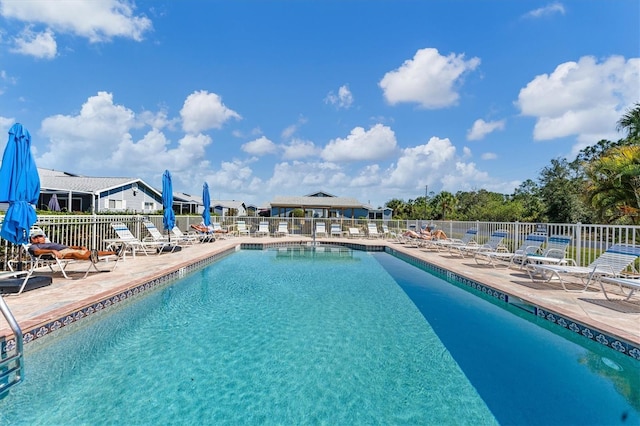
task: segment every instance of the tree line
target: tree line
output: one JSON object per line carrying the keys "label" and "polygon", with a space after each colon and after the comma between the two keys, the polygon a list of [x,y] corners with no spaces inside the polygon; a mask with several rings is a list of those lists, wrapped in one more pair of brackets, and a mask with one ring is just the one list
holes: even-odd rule
{"label": "tree line", "polygon": [[502,194],[485,190],[432,193],[412,200],[391,199],[385,205],[393,210],[393,217],[399,219],[472,220],[488,221],[523,222],[625,224],[640,225],[640,103],[636,103],[618,120],[616,128],[626,136],[616,142],[602,140],[580,151],[573,161],[562,158],[552,159],[550,164],[542,169],[537,179],[527,179],[511,194]]}

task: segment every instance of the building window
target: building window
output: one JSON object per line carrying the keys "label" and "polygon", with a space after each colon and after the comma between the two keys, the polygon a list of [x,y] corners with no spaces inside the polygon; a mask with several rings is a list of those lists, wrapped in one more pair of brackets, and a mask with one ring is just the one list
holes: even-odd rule
{"label": "building window", "polygon": [[109,208],[112,209],[123,209],[124,207],[124,205],[123,200],[114,200],[110,199],[109,202]]}
{"label": "building window", "polygon": [[144,202],[144,210],[146,211],[150,211],[155,210],[155,203],[151,202]]}

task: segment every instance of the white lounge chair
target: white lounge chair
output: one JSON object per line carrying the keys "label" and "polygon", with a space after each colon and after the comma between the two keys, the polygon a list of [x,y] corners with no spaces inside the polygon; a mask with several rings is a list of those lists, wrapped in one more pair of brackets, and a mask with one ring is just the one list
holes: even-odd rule
{"label": "white lounge chair", "polygon": [[[610,284],[618,286],[620,289],[622,296],[624,296],[624,300],[629,300],[636,291],[640,291],[640,278],[626,278],[616,277],[602,276],[598,276],[597,279],[599,283],[604,295],[607,300],[618,300],[610,298],[607,292],[605,284]],[[628,293],[625,294],[624,288],[628,289]]]}
{"label": "white lounge chair", "polygon": [[286,222],[280,222],[278,226],[278,229],[274,232],[274,236],[277,237],[281,237],[288,236],[289,234],[288,223]]}
{"label": "white lounge chair", "polygon": [[[565,265],[529,265],[536,270],[531,275],[533,281],[536,276],[540,276],[543,281],[548,282],[555,278],[559,280],[564,290],[570,292],[581,292],[586,291],[592,280],[602,276],[617,277],[638,258],[640,257],[640,246],[625,244],[615,244],[609,248],[597,258],[587,266]],[[584,285],[582,289],[576,290],[566,288],[564,277],[575,277],[580,279]]]}
{"label": "white lounge chair", "polygon": [[194,232],[190,232],[186,233],[182,232],[176,225],[171,231],[172,236],[172,240],[174,239],[184,245],[191,245],[197,243],[201,241],[200,237]]}
{"label": "white lounge chair", "polygon": [[369,238],[380,238],[384,235],[382,233],[378,232],[378,229],[375,223],[368,223],[367,226],[367,233]]}
{"label": "white lounge chair", "polygon": [[240,220],[236,222],[236,232],[238,236],[250,236],[250,230],[245,221],[241,220]]}
{"label": "white lounge chair", "polygon": [[326,224],[325,222],[316,222],[315,231],[315,236],[318,237],[327,237]]}
{"label": "white lounge chair", "polygon": [[530,275],[530,277],[535,270],[534,265],[539,264],[552,264],[550,265],[576,264],[572,259],[567,259],[566,255],[572,239],[570,236],[556,235],[552,235],[548,240],[541,254],[535,253],[527,254],[523,262],[524,266]]}
{"label": "white lounge chair", "polygon": [[259,225],[258,229],[254,234],[254,236],[258,237],[269,236],[270,234],[269,227],[269,223],[267,222],[260,222]]}
{"label": "white lounge chair", "polygon": [[148,237],[143,238],[142,242],[145,243],[150,242],[159,243],[163,243],[164,247],[169,251],[174,252],[179,245],[179,241],[171,239],[169,235],[163,235],[157,227],[150,221],[144,219],[143,224],[149,233]]}
{"label": "white lounge chair", "polygon": [[397,240],[397,232],[393,231],[391,231],[385,223],[384,225],[383,223],[382,228],[383,237],[388,239],[391,240]]}
{"label": "white lounge chair", "polygon": [[477,235],[477,229],[473,228],[469,228],[465,233],[462,238],[451,238],[440,240],[434,241],[434,247],[440,250],[445,250],[449,251],[452,247],[459,246],[465,246],[475,244],[475,239]]}
{"label": "white lounge chair", "polygon": [[342,237],[343,235],[343,233],[341,225],[338,223],[333,223],[331,224],[330,233],[331,237]]}
{"label": "white lounge chair", "polygon": [[[29,268],[26,272],[13,270],[13,264],[10,260],[7,265],[11,271],[7,274],[14,275],[25,275],[24,280],[17,294],[21,293],[27,284],[28,280],[38,268],[44,267],[48,267],[52,274],[59,272],[67,279],[71,279],[66,270],[69,264],[86,263],[87,267],[82,278],[86,278],[91,270],[98,272],[108,271],[112,271],[116,266],[120,257],[118,254],[99,255],[100,251],[95,253],[96,257],[91,256],[86,259],[58,258],[52,254],[48,253],[37,255],[30,250],[31,244],[28,243],[21,246],[28,261]],[[113,260],[112,265],[110,269],[102,270],[98,268],[97,263],[104,260]],[[30,234],[37,232],[45,236],[45,243],[52,243],[41,229],[37,227],[31,227]]]}
{"label": "white lounge chair", "polygon": [[116,222],[111,224],[112,229],[116,232],[117,238],[113,238],[105,239],[104,242],[108,244],[107,249],[114,249],[119,246],[124,246],[123,252],[130,251],[135,258],[137,252],[142,251],[146,256],[151,252],[161,253],[165,250],[163,249],[168,243],[161,241],[143,241],[134,236],[126,225],[121,222]]}
{"label": "white lounge chair", "polygon": [[365,236],[358,227],[349,227],[348,230],[348,234],[349,238],[362,238]]}
{"label": "white lounge chair", "polygon": [[521,246],[513,252],[510,252],[505,249],[500,249],[496,251],[485,251],[480,249],[474,256],[476,263],[480,264],[489,265],[495,267],[502,265],[509,267],[517,263],[522,266],[527,255],[532,254],[539,253],[541,246],[545,243],[547,239],[546,235],[534,233],[527,236]]}
{"label": "white lounge chair", "polygon": [[504,239],[508,236],[508,232],[504,230],[497,230],[492,233],[488,241],[483,244],[472,243],[462,246],[455,245],[450,247],[450,253],[455,253],[460,255],[463,257],[468,254],[473,255],[481,251],[493,252],[502,251],[507,251],[507,250],[502,243]]}

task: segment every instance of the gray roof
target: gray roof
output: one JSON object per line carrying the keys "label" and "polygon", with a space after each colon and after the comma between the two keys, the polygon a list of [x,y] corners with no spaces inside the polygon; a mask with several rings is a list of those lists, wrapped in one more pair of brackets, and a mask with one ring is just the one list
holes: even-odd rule
{"label": "gray roof", "polygon": [[72,175],[66,173],[53,170],[39,168],[38,171],[40,178],[41,191],[47,191],[72,192],[93,194],[104,191],[116,188],[133,183],[141,183],[161,196],[161,193],[138,178],[124,177],[91,177]]}
{"label": "gray roof", "polygon": [[365,205],[354,198],[344,197],[326,197],[290,196],[276,196],[271,202],[271,207],[286,207],[327,208],[366,208],[366,205]]}

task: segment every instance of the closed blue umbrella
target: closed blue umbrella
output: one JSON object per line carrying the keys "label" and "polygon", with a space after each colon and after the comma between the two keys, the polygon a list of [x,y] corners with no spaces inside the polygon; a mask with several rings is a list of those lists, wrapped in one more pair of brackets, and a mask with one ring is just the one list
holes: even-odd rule
{"label": "closed blue umbrella", "polygon": [[162,191],[163,213],[163,223],[164,229],[168,231],[169,239],[170,237],[170,232],[175,226],[175,215],[172,207],[173,203],[173,199],[172,180],[170,172],[167,170],[164,171],[162,182]]}
{"label": "closed blue umbrella", "polygon": [[26,244],[29,240],[29,231],[31,227],[38,219],[33,205],[37,204],[40,191],[40,181],[37,169],[30,150],[31,138],[29,133],[21,124],[15,123],[9,131],[9,139],[5,148],[0,169],[0,202],[9,203],[9,207],[5,215],[0,234],[3,238],[15,244]]}
{"label": "closed blue umbrella", "polygon": [[210,197],[208,184],[205,182],[203,186],[203,193],[202,197],[204,209],[202,214],[203,220],[204,225],[208,227],[211,225],[210,210]]}

